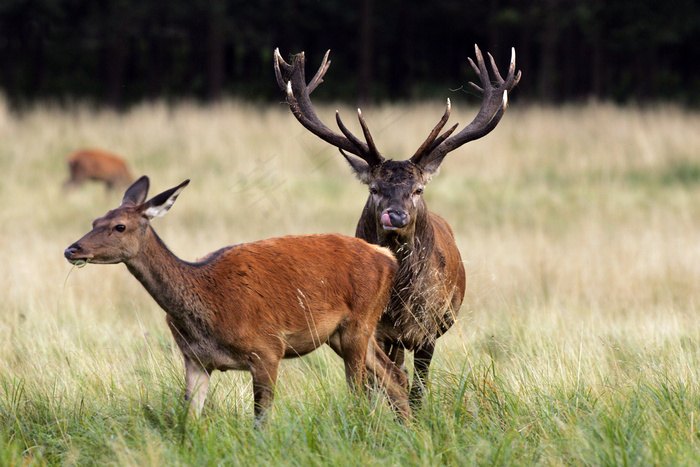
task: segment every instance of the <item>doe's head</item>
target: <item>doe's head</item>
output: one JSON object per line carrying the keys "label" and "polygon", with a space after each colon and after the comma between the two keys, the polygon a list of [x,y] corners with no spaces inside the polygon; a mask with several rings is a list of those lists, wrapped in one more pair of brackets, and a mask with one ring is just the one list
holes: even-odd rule
{"label": "doe's head", "polygon": [[79,240],[65,249],[64,255],[70,263],[80,265],[90,262],[100,264],[114,264],[127,261],[139,252],[143,243],[147,237],[151,219],[162,216],[169,210],[181,192],[188,185],[189,179],[179,185],[163,192],[146,201],[149,185],[149,180],[147,176],[142,176],[127,189],[119,207],[108,212],[103,216],[94,221],[92,230],[85,235]]}

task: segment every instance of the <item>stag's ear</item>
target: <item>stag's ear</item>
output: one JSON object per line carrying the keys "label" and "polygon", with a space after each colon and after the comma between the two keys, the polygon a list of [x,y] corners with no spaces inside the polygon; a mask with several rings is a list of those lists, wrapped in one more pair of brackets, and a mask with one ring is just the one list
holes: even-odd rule
{"label": "stag's ear", "polygon": [[144,209],[143,213],[147,218],[151,219],[162,216],[168,211],[184,188],[187,186],[190,180],[188,179],[176,187],[167,190],[152,198],[143,205]]}
{"label": "stag's ear", "polygon": [[431,179],[433,175],[437,175],[439,171],[440,165],[444,159],[446,154],[435,158],[432,160],[420,163],[418,165],[429,178],[428,181]]}
{"label": "stag's ear", "polygon": [[351,155],[340,149],[340,151],[343,156],[350,165],[353,171],[359,180],[363,183],[369,185],[370,181],[370,167],[368,163],[364,160],[358,157]]}
{"label": "stag's ear", "polygon": [[122,200],[121,205],[128,203],[136,205],[142,204],[145,200],[148,192],[149,186],[149,181],[148,177],[144,175],[132,184],[126,191]]}

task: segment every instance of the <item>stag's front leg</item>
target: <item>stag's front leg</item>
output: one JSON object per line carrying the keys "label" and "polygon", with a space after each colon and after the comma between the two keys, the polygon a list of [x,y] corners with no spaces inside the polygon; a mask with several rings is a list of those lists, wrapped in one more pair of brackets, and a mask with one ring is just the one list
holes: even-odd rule
{"label": "stag's front leg", "polygon": [[394,364],[394,365],[404,373],[406,378],[408,378],[408,370],[405,364],[405,350],[403,346],[396,342],[385,341],[384,344],[383,351]]}
{"label": "stag's front leg", "polygon": [[185,375],[186,382],[185,399],[188,404],[188,411],[190,416],[199,417],[201,414],[207,394],[210,380],[210,374],[200,363],[185,356],[184,360],[185,364],[186,376]]}
{"label": "stag's front leg", "polygon": [[414,375],[409,396],[409,400],[414,410],[419,410],[422,406],[425,391],[429,372],[429,368],[433,355],[435,347],[435,343],[431,341],[423,344],[414,351]]}

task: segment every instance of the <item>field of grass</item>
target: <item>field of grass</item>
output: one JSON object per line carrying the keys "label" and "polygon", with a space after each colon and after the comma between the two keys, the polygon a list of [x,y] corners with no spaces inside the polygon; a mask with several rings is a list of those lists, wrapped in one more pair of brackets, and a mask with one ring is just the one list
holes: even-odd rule
{"label": "field of grass", "polygon": [[[425,410],[403,426],[381,399],[366,401],[348,394],[341,361],[328,348],[282,364],[271,420],[265,431],[253,429],[250,374],[237,372],[215,373],[203,419],[186,424],[180,401],[184,388],[182,359],[164,323],[164,313],[122,265],[73,268],[64,260],[62,250],[89,230],[93,219],[118,205],[122,195],[91,185],[64,195],[65,156],[80,146],[96,146],[124,155],[137,173],[150,175],[153,195],[190,178],[191,182],[169,214],[152,225],[177,256],[190,261],[222,246],[285,234],[327,232],[352,234],[367,193],[336,151],[304,132],[285,106],[228,102],[212,106],[145,104],[122,114],[78,105],[67,110],[46,105],[14,115],[0,101],[0,318],[0,465],[376,465],[685,465],[700,462],[700,114],[673,107],[621,108],[603,104],[550,108],[514,104],[495,132],[450,154],[426,191],[428,206],[452,223],[468,274],[467,295],[456,326],[438,343]],[[403,158],[410,156],[443,112],[441,105],[413,104],[362,109],[384,157]],[[453,120],[467,124],[477,109],[453,98]],[[332,123],[334,107],[322,107],[321,118]],[[346,123],[352,123],[353,109],[341,107]]]}

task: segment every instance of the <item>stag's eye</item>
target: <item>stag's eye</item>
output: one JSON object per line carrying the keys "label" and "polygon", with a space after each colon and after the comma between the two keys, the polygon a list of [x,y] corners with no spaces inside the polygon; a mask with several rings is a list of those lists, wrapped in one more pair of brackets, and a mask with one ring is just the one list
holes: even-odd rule
{"label": "stag's eye", "polygon": [[114,229],[118,232],[124,232],[126,230],[126,226],[122,224],[119,224],[114,227]]}
{"label": "stag's eye", "polygon": [[374,195],[378,194],[378,189],[375,187],[370,187],[369,190],[370,194]]}
{"label": "stag's eye", "polygon": [[424,189],[422,188],[418,188],[414,191],[414,195],[419,196],[423,194]]}

